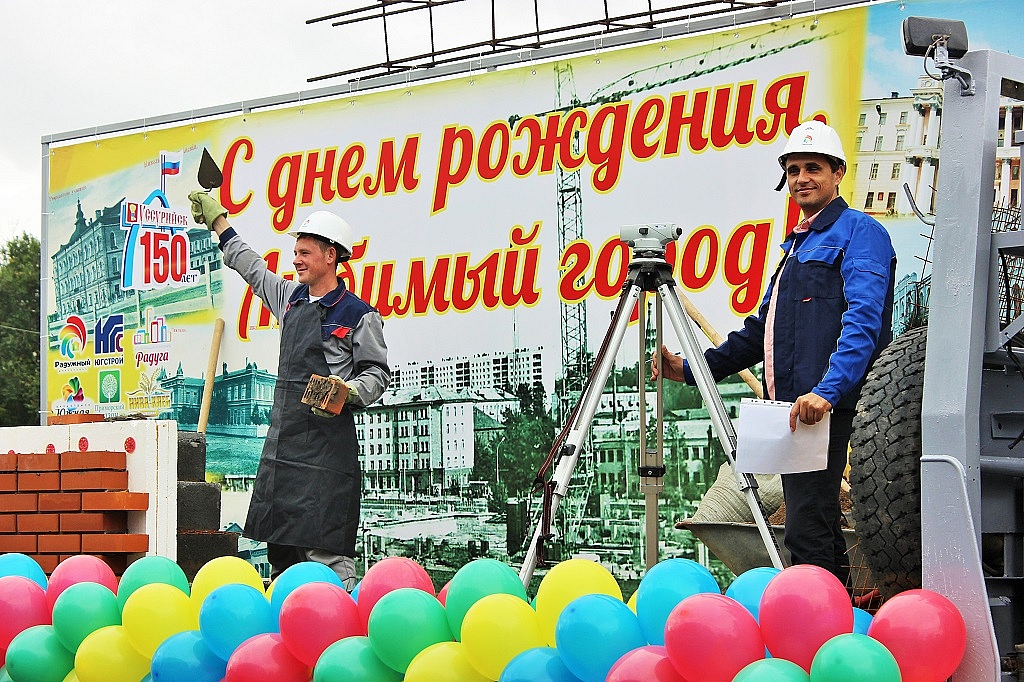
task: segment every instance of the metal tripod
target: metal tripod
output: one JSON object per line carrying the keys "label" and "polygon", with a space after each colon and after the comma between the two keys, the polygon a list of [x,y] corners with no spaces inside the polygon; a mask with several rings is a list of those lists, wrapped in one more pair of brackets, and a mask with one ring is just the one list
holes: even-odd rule
{"label": "metal tripod", "polygon": [[[552,537],[549,526],[561,500],[565,497],[585,440],[634,308],[645,292],[657,292],[659,305],[656,323],[659,343],[655,355],[660,358],[661,304],[664,305],[709,413],[714,432],[735,473],[736,433],[699,345],[689,317],[681,303],[672,275],[672,268],[665,258],[665,246],[681,234],[681,230],[672,225],[659,224],[622,227],[620,238],[634,250],[621,296],[591,374],[566,428],[555,442],[549,460],[554,457],[554,470],[547,485],[545,514],[532,536],[520,573],[523,584],[528,588],[545,542]],[[644,361],[641,357],[639,378],[641,421],[641,462],[639,474],[647,500],[647,564],[649,569],[657,560],[657,492],[661,490],[664,472],[661,436],[656,451],[650,452],[645,448],[643,368]],[[784,567],[777,541],[768,523],[768,515],[759,498],[756,481],[752,475],[736,473],[739,488],[744,494],[773,565],[780,569]],[[659,379],[658,402],[659,420],[661,413],[661,392]],[[538,477],[546,471],[547,461]],[[641,339],[644,333],[641,316]]]}

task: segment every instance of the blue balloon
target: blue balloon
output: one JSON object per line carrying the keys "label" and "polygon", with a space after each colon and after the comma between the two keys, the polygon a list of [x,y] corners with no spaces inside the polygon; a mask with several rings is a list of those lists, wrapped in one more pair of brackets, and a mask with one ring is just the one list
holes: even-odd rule
{"label": "blue balloon", "polygon": [[738,576],[726,590],[725,595],[734,599],[744,606],[753,616],[757,620],[759,616],[759,607],[761,598],[769,582],[776,575],[782,570],[772,567],[761,567],[748,570]]}
{"label": "blue balloon", "polygon": [[854,622],[853,633],[867,635],[868,629],[874,617],[866,611],[859,608],[854,607]]}
{"label": "blue balloon", "polygon": [[524,651],[512,659],[502,671],[498,682],[580,682],[579,678],[574,675],[565,665],[555,648],[547,647],[539,647]]}
{"label": "blue balloon", "polygon": [[25,554],[17,553],[0,554],[0,577],[19,576],[32,580],[46,590],[48,583],[45,572],[35,560]]}
{"label": "blue balloon", "polygon": [[329,567],[318,562],[306,561],[291,566],[283,571],[274,582],[270,601],[276,618],[279,616],[281,607],[286,597],[295,589],[304,584],[312,582],[325,582],[334,584],[345,590],[345,587],[339,576]]}
{"label": "blue balloon", "polygon": [[240,644],[252,636],[279,631],[277,616],[271,605],[260,591],[248,585],[234,583],[220,586],[212,591],[203,602],[198,617],[200,631],[206,644],[215,655],[226,661]]}
{"label": "blue balloon", "polygon": [[588,594],[575,599],[568,604],[559,616],[555,630],[556,649],[566,667],[577,677],[586,682],[603,682],[615,662],[629,651],[646,645],[647,641],[636,616],[628,606],[619,599],[605,594]]}
{"label": "blue balloon", "polygon": [[664,632],[668,617],[672,610],[687,597],[701,593],[721,593],[719,585],[708,569],[692,560],[675,558],[660,562],[647,571],[637,590],[636,611],[642,629],[648,643],[655,645],[664,645]]}
{"label": "blue balloon", "polygon": [[153,655],[150,676],[154,682],[220,682],[226,673],[227,662],[215,654],[206,644],[200,631],[193,630],[176,633],[160,644]]}
{"label": "blue balloon", "polygon": [[358,602],[358,594],[362,581],[360,580],[353,589],[351,593],[353,600]]}
{"label": "blue balloon", "polygon": [[502,676],[498,678],[498,682],[580,682],[580,678],[572,674],[562,661],[557,649],[549,646],[540,646],[534,649],[527,649],[511,660],[502,672]]}

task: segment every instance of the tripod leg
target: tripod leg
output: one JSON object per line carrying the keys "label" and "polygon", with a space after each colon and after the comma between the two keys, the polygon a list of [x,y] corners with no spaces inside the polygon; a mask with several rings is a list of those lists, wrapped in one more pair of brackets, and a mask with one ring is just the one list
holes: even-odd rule
{"label": "tripod leg", "polygon": [[[597,364],[586,385],[580,399],[580,407],[573,425],[560,449],[552,478],[555,485],[551,501],[551,514],[554,515],[560,502],[565,496],[574,470],[580,455],[582,443],[588,436],[591,423],[598,407],[615,358],[626,330],[633,307],[640,297],[641,287],[636,283],[635,278],[621,296],[602,351],[596,359]],[[538,524],[526,552],[520,574],[524,586],[528,587],[536,567],[540,543],[544,540],[542,524]]]}
{"label": "tripod leg", "polygon": [[[713,428],[724,450],[726,457],[735,470],[736,434],[703,354],[700,349],[693,328],[674,287],[673,281],[659,283],[658,290],[695,378],[702,397],[707,405]],[[739,488],[744,493],[773,565],[780,569],[784,568],[778,543],[768,523],[768,515],[758,495],[756,481],[751,474],[737,474]]]}

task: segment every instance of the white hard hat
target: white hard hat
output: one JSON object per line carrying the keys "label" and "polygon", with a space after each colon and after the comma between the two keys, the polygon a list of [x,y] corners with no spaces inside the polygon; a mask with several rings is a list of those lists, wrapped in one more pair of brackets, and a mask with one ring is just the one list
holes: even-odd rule
{"label": "white hard hat", "polygon": [[787,155],[793,153],[819,153],[836,159],[842,167],[846,168],[846,159],[838,133],[831,127],[817,120],[810,120],[801,124],[792,131],[783,152],[778,158],[780,166],[785,169]]}
{"label": "white hard hat", "polygon": [[339,253],[339,258],[351,255],[354,238],[352,227],[343,219],[330,211],[315,211],[308,216],[297,228],[293,228],[289,233],[296,238],[305,235],[315,236],[332,243],[344,249],[344,253]]}

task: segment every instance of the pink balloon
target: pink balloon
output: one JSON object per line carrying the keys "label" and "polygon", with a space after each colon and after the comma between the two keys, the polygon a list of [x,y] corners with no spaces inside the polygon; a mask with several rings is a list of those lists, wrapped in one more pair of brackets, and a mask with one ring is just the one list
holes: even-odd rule
{"label": "pink balloon", "polygon": [[315,582],[301,585],[293,590],[283,601],[279,618],[281,638],[292,654],[300,661],[311,667],[315,665],[320,656],[328,646],[346,637],[366,635],[355,600],[342,588],[331,583]]}
{"label": "pink balloon", "polygon": [[613,665],[608,674],[605,682],[687,682],[679,673],[672,664],[664,646],[648,645],[631,651],[625,654]]}
{"label": "pink balloon", "polygon": [[411,559],[400,557],[387,557],[369,568],[360,584],[357,602],[364,629],[366,628],[370,614],[374,606],[385,594],[400,588],[416,588],[435,596],[435,590],[431,579],[424,568]]}
{"label": "pink balloon", "polygon": [[7,576],[0,578],[0,666],[4,665],[6,652],[12,640],[20,633],[30,627],[51,624],[50,610],[47,605],[46,596],[41,586],[33,580],[20,576]]}
{"label": "pink balloon", "polygon": [[311,669],[292,655],[278,634],[269,633],[254,636],[242,643],[232,654],[228,660],[224,682],[266,682],[270,680],[277,682],[308,682],[311,677]]}
{"label": "pink balloon", "polygon": [[759,612],[760,627],[766,645],[772,656],[788,660],[801,666],[809,674],[812,661],[820,646],[836,635],[852,633],[854,620],[853,607],[848,593],[838,578],[824,568],[807,564],[787,567],[769,582],[762,596]]}
{"label": "pink balloon", "polygon": [[113,571],[107,564],[97,557],[89,555],[76,555],[67,558],[58,565],[51,574],[46,592],[47,605],[51,611],[58,596],[69,586],[77,583],[90,582],[101,584],[110,589],[113,593],[117,594],[117,579]]}
{"label": "pink balloon", "polygon": [[686,598],[669,613],[665,629],[665,648],[669,658],[678,673],[686,680],[705,682],[731,682],[738,672],[747,665],[764,657],[764,642],[757,622],[746,608],[733,599],[720,594],[700,593]]}
{"label": "pink balloon", "polygon": [[878,610],[868,629],[868,635],[883,644],[895,658],[899,666],[903,682],[941,682],[950,677],[959,665],[966,650],[967,642],[966,626],[963,617],[954,604],[944,596],[928,590],[917,589],[903,592],[886,601]]}
{"label": "pink balloon", "polygon": [[450,579],[441,589],[438,593],[437,597],[441,604],[445,606],[447,596],[451,583]]}

